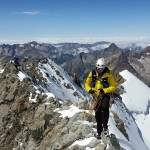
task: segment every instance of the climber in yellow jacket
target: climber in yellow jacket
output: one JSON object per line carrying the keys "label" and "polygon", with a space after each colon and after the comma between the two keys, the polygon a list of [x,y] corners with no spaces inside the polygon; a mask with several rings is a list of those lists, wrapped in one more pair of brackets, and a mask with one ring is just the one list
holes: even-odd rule
{"label": "climber in yellow jacket", "polygon": [[86,91],[90,93],[93,97],[93,99],[95,99],[97,98],[97,94],[99,91],[100,98],[99,96],[100,102],[99,100],[95,109],[95,116],[97,124],[97,138],[100,139],[102,131],[104,131],[104,134],[108,134],[108,126],[109,112],[109,108],[110,94],[116,91],[116,83],[113,75],[109,67],[106,67],[104,58],[101,58],[97,60],[96,64],[96,68],[90,72],[85,82],[85,87]]}

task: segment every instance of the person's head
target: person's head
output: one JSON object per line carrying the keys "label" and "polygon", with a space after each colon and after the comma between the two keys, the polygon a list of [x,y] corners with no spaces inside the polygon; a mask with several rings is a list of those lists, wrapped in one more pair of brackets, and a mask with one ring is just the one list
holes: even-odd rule
{"label": "person's head", "polygon": [[104,58],[99,58],[96,63],[96,68],[99,73],[103,72],[104,69],[106,65],[105,66],[105,62]]}

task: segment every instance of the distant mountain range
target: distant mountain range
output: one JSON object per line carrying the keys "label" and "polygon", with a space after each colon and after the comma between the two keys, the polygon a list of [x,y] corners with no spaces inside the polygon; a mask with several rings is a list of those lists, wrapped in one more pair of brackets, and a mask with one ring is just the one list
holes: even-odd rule
{"label": "distant mountain range", "polygon": [[83,82],[86,78],[86,77],[90,70],[94,69],[96,60],[101,57],[104,57],[106,60],[107,65],[112,69],[115,75],[117,75],[117,73],[122,71],[126,69],[133,73],[134,75],[143,81],[146,85],[150,86],[150,61],[150,47],[145,48],[144,50],[138,51],[123,50],[115,45],[116,44],[111,44],[109,47],[104,49],[100,51],[95,51],[88,53],[81,53],[78,55],[73,59],[69,61],[63,66],[67,72],[75,72],[81,79]]}
{"label": "distant mountain range", "polygon": [[101,57],[105,57],[106,59],[107,65],[109,65],[112,69],[115,74],[125,69],[129,70],[131,72],[144,82],[146,85],[150,86],[150,50],[150,46],[147,45],[149,44],[141,43],[136,43],[120,45],[119,48],[116,44],[108,42],[103,41],[101,42],[97,42],[93,44],[68,43],[48,44],[42,43],[38,43],[34,41],[29,43],[23,44],[18,44],[10,45],[6,44],[0,45],[0,57],[11,57],[12,50],[13,51],[15,51],[18,56],[22,59],[23,58],[49,58],[56,62],[57,64],[62,66],[66,71],[70,73],[74,73],[75,72],[82,82],[83,81],[84,81],[88,73],[91,69],[95,67],[95,63],[98,58]]}
{"label": "distant mountain range", "polygon": [[[102,41],[91,44],[70,43],[62,43],[54,44],[38,43],[34,41],[31,42],[23,44],[12,44],[14,45],[4,44],[0,45],[0,56],[9,56],[11,55],[11,51],[14,50],[18,56],[23,57],[38,57],[43,58],[47,57],[49,58],[56,59],[59,57],[65,57],[68,59],[70,58],[68,57],[73,57],[83,52],[86,53],[92,52],[95,51],[99,51],[109,47],[111,43],[109,42]],[[150,45],[150,44],[142,43],[133,43],[129,44],[120,44],[117,46],[124,50],[142,50]]]}

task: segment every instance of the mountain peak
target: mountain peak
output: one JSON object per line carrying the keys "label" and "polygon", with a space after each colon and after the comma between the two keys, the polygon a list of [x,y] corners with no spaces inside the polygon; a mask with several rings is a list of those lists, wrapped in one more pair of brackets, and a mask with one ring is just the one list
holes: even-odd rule
{"label": "mountain peak", "polygon": [[112,45],[111,43],[109,47],[105,49],[107,51],[118,52],[123,50],[116,45],[117,44],[112,43]]}
{"label": "mountain peak", "polygon": [[39,44],[35,41],[30,42],[27,44],[31,44],[35,45]]}
{"label": "mountain peak", "polygon": [[114,43],[111,43],[109,47],[107,48],[110,48],[117,49],[115,48],[119,49],[117,48],[121,49]]}

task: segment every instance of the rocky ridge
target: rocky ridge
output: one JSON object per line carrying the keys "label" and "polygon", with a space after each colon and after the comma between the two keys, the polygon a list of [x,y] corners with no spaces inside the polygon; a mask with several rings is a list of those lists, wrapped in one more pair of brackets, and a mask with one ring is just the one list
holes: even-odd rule
{"label": "rocky ridge", "polygon": [[[14,66],[6,59],[1,59],[2,63],[1,67],[0,80],[0,133],[0,149],[5,150],[55,150],[59,149],[63,150],[68,149],[77,150],[83,150],[87,148],[94,148],[97,150],[103,150],[107,148],[111,150],[120,150],[121,148],[114,134],[107,138],[103,136],[103,143],[95,138],[94,139],[95,129],[95,120],[93,115],[88,115],[86,111],[87,101],[83,101],[79,103],[74,103],[70,100],[66,100],[63,102],[62,100],[55,97],[53,98],[49,98],[46,93],[44,95],[44,88],[39,87],[46,86],[45,82],[47,82],[41,73],[39,72],[37,67],[39,63],[39,60],[34,59],[34,61],[30,59],[26,59],[21,62],[23,70],[19,71],[27,75],[27,78],[23,78],[22,80],[18,77],[18,73]],[[69,118],[68,116],[62,117],[61,115],[61,111],[70,109],[75,106],[80,111]],[[86,139],[92,139],[87,145],[80,145],[73,142],[77,141],[82,141]],[[38,89],[39,93],[36,88],[39,83]],[[49,101],[46,100],[49,99]]]}

